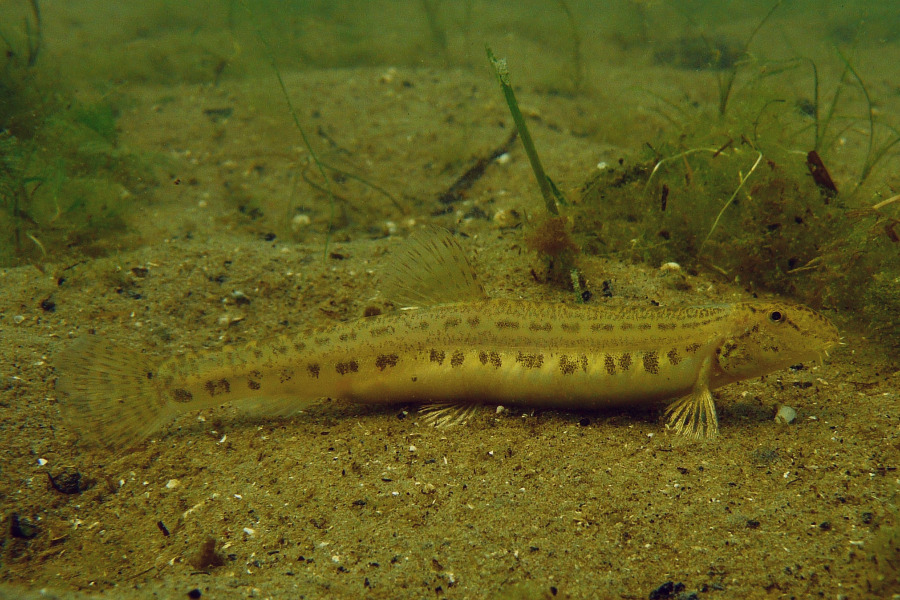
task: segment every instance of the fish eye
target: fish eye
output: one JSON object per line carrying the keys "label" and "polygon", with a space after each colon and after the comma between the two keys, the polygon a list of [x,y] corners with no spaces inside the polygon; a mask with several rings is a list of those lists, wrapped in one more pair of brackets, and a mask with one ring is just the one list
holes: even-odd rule
{"label": "fish eye", "polygon": [[769,320],[776,323],[784,320],[784,315],[779,311],[775,310],[770,312],[768,316]]}

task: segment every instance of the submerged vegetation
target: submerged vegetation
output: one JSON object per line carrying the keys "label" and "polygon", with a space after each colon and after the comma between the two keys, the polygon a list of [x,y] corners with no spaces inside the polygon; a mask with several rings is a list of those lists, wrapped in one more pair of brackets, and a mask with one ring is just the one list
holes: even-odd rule
{"label": "submerged vegetation", "polygon": [[70,246],[77,245],[81,253],[102,252],[108,234],[122,234],[123,216],[133,195],[153,183],[152,171],[144,159],[120,146],[116,126],[116,105],[110,96],[85,101],[64,90],[59,80],[42,68],[39,58],[43,36],[38,1],[31,0],[31,12],[19,30],[0,29],[0,39],[5,46],[5,62],[0,70],[0,215],[0,265],[28,262],[36,264],[65,253]]}

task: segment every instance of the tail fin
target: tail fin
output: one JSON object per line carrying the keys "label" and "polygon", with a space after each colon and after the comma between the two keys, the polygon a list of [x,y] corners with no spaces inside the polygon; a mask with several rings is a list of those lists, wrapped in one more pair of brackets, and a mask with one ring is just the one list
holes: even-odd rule
{"label": "tail fin", "polygon": [[57,364],[60,375],[56,387],[69,397],[62,400],[65,414],[80,434],[99,444],[111,447],[127,447],[136,445],[160,429],[179,412],[176,404],[166,401],[157,383],[154,368],[146,357],[136,352],[126,350],[92,336],[77,340],[72,346],[64,351]]}

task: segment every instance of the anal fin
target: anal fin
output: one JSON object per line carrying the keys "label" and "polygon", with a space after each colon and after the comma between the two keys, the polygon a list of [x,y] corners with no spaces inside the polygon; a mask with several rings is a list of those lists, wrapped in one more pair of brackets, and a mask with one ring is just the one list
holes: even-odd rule
{"label": "anal fin", "polygon": [[439,428],[449,427],[466,424],[474,415],[479,407],[479,405],[469,403],[465,404],[459,403],[432,403],[422,405],[419,409],[422,419],[427,425]]}

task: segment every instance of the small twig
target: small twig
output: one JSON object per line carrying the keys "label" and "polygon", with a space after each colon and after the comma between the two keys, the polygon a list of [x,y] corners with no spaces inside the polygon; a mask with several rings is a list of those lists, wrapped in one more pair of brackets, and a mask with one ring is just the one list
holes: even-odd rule
{"label": "small twig", "polygon": [[460,199],[466,191],[470,189],[484,174],[488,166],[499,157],[504,154],[508,153],[517,136],[517,130],[513,131],[504,143],[500,146],[492,151],[486,156],[478,158],[473,165],[460,176],[454,182],[449,188],[438,197],[439,201],[444,204],[450,204]]}

